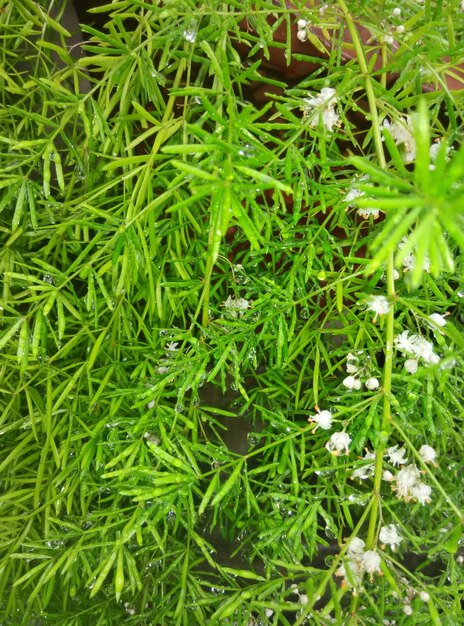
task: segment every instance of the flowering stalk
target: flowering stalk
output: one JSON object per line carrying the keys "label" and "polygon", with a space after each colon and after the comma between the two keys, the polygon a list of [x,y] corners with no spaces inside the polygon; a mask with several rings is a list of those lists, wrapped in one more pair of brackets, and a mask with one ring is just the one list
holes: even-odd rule
{"label": "flowering stalk", "polygon": [[388,254],[386,267],[387,289],[387,293],[392,302],[392,306],[386,316],[386,337],[385,356],[383,384],[383,414],[381,428],[377,445],[374,475],[373,495],[374,501],[369,520],[369,524],[366,543],[368,547],[372,547],[375,543],[376,530],[378,514],[380,507],[380,492],[383,468],[383,461],[384,453],[391,428],[391,401],[393,357],[394,323],[394,308],[393,304],[395,293],[394,270],[394,254],[392,250]]}
{"label": "flowering stalk", "polygon": [[[380,493],[384,453],[391,426],[391,400],[394,332],[394,299],[395,295],[394,262],[394,257],[392,249],[387,256],[386,271],[387,295],[392,305],[386,315],[386,338],[383,386],[384,395],[383,404],[383,414],[381,430],[377,444],[374,475],[373,500],[369,518],[369,523],[366,544],[368,548],[372,548],[375,544],[377,525],[380,508]],[[344,0],[337,0],[338,4],[344,15],[347,27],[351,36],[356,53],[358,63],[365,80],[365,88],[368,101],[372,124],[373,135],[377,158],[382,169],[386,169],[386,162],[383,149],[381,132],[375,96],[361,41],[356,27]]]}

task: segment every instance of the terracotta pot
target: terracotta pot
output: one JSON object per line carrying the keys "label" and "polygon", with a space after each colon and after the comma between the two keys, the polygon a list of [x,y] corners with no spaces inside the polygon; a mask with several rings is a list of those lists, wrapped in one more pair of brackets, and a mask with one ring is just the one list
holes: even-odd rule
{"label": "terracotta pot", "polygon": [[[341,46],[340,57],[343,65],[356,58],[356,54],[351,36],[348,30],[344,29],[341,40],[338,35],[340,26],[338,24],[331,28],[322,28],[314,25],[308,27],[308,41],[301,41],[298,37],[297,21],[300,16],[293,3],[285,1],[286,8],[295,9],[293,17],[294,25],[291,30],[291,45],[292,55],[298,54],[313,57],[314,61],[304,61],[292,58],[288,64],[285,55],[285,47],[268,45],[268,56],[261,50],[253,56],[253,60],[260,59],[261,63],[260,69],[273,74],[278,74],[291,82],[297,82],[320,69],[321,65],[316,59],[327,60],[332,52],[334,45]],[[364,26],[357,21],[356,28],[362,42],[368,65],[374,74],[382,70],[382,43]],[[450,90],[460,90],[464,88],[464,63],[460,63],[443,72],[442,79]],[[283,21],[275,29],[273,33],[273,43],[278,44],[287,44],[287,25]],[[254,29],[249,19],[245,18],[241,24],[243,31],[254,35]],[[237,42],[236,48],[244,59],[248,57],[248,47],[243,43]],[[423,91],[432,91],[441,88],[441,83],[437,80],[435,84],[429,83],[423,84]],[[387,50],[387,60],[392,58],[399,48],[398,43],[393,42]],[[319,0],[307,1],[307,7],[316,8],[325,4]],[[397,80],[399,75],[395,73],[387,73],[387,84],[391,84]],[[278,19],[271,15],[268,19],[269,24],[275,24]],[[449,57],[443,57],[444,64],[449,62]],[[344,17],[340,15],[340,24]]]}

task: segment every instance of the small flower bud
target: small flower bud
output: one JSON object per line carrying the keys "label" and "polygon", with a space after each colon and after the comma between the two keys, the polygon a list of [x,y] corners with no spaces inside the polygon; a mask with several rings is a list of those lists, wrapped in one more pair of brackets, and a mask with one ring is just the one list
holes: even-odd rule
{"label": "small flower bud", "polygon": [[355,378],[354,376],[350,375],[343,380],[342,383],[344,386],[351,390],[359,390],[361,387],[361,382],[360,380]]}
{"label": "small flower bud", "polygon": [[370,390],[374,390],[378,389],[380,384],[377,378],[373,377],[370,377],[365,383],[366,388]]}

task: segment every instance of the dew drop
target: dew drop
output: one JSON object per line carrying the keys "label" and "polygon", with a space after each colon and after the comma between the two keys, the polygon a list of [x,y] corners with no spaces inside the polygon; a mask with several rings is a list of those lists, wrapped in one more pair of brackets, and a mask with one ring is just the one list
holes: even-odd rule
{"label": "dew drop", "polygon": [[250,446],[255,446],[259,443],[260,439],[259,435],[256,433],[251,432],[247,434],[247,440]]}
{"label": "dew drop", "polygon": [[190,26],[183,31],[183,35],[185,40],[190,43],[194,43],[196,39],[197,34],[197,30],[194,26]]}

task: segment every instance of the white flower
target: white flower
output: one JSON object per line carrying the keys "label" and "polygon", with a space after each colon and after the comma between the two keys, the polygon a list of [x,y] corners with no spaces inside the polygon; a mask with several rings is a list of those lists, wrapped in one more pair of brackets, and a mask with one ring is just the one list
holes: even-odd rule
{"label": "white flower", "polygon": [[351,442],[351,437],[344,431],[340,431],[342,432],[333,433],[328,441],[325,446],[329,452],[336,456],[344,451],[347,455],[349,452],[349,445]]}
{"label": "white flower", "polygon": [[411,495],[414,498],[423,505],[432,502],[430,497],[432,490],[430,486],[424,483],[420,482],[416,482],[410,489]]}
{"label": "white flower", "polygon": [[392,15],[395,17],[399,17],[401,14],[401,8],[397,7],[395,7],[392,12]]}
{"label": "white flower", "polygon": [[314,97],[304,99],[303,113],[305,118],[312,114],[312,118],[310,122],[311,127],[317,127],[319,123],[319,115],[322,119],[322,122],[324,127],[331,132],[333,131],[333,127],[339,125],[340,121],[339,117],[335,111],[335,105],[337,101],[335,89],[326,87],[321,90],[320,94]]}
{"label": "white flower", "polygon": [[236,298],[238,299],[232,298],[230,294],[226,301],[224,301],[222,305],[228,312],[232,317],[237,317],[239,313],[241,316],[250,306],[249,301],[243,298]]}
{"label": "white flower", "polygon": [[[365,195],[364,191],[361,190],[356,187],[356,181],[353,186],[344,197],[344,201],[350,206],[356,205],[356,199]],[[358,208],[356,213],[365,219],[367,219],[372,215],[376,220],[379,216],[380,210],[376,208]],[[357,182],[365,182],[370,177],[364,176],[359,178]]]}
{"label": "white flower", "polygon": [[436,160],[438,153],[440,149],[441,140],[430,145],[429,151],[429,155],[432,162]]}
{"label": "white flower", "polygon": [[421,591],[420,594],[420,599],[424,602],[429,602],[430,598],[430,597],[429,593],[425,591]]}
{"label": "white flower", "polygon": [[305,29],[307,25],[307,21],[303,19],[299,19],[297,22],[297,26],[299,30],[301,30]]}
{"label": "white flower", "polygon": [[356,198],[364,196],[364,192],[360,190],[355,187],[353,187],[346,195],[344,199],[344,202],[351,204],[353,200],[357,199]]}
{"label": "white flower", "polygon": [[165,350],[166,350],[169,352],[176,352],[179,350],[178,346],[179,342],[170,342],[165,346]]}
{"label": "white flower", "polygon": [[422,460],[426,463],[434,463],[437,455],[436,451],[430,446],[426,444],[423,444],[419,450],[419,454],[422,458]]}
{"label": "white flower", "polygon": [[398,445],[387,448],[387,456],[393,466],[402,465],[408,461],[405,457],[407,450],[403,448],[398,449]]}
{"label": "white flower", "polygon": [[416,334],[414,344],[414,354],[418,357],[429,363],[434,364],[438,363],[440,359],[434,352],[433,348],[433,344],[422,337]]}
{"label": "white flower", "polygon": [[360,380],[355,378],[354,376],[350,375],[343,380],[342,383],[344,386],[351,390],[359,390],[361,387],[361,382]]}
{"label": "white flower", "polygon": [[398,25],[396,29],[396,32],[400,34],[404,33],[405,29],[404,25]]}
{"label": "white flower", "polygon": [[300,594],[299,598],[299,602],[303,605],[305,606],[308,604],[309,600],[308,596],[305,594]]}
{"label": "white flower", "polygon": [[347,586],[351,584],[357,585],[361,583],[364,572],[367,572],[372,577],[375,572],[380,572],[381,558],[375,550],[369,550],[365,551],[365,542],[357,537],[352,538],[347,547],[347,557],[341,566],[336,570],[335,575],[344,578],[342,585]]}
{"label": "white flower", "polygon": [[378,379],[374,377],[370,377],[365,383],[366,388],[370,390],[374,390],[378,389],[380,384]]}
{"label": "white flower", "polygon": [[[360,467],[353,471],[352,478],[356,478],[362,480],[370,477],[374,472],[374,463],[369,463]],[[364,455],[363,460],[374,460],[376,456],[374,452],[366,452],[365,457]]]}
{"label": "white flower", "polygon": [[[402,259],[402,264],[405,271],[409,270],[409,272],[413,270],[415,266],[416,260],[415,254],[411,251]],[[428,273],[430,272],[430,258],[426,255],[423,260],[423,270]],[[402,241],[398,243],[398,248],[401,250],[405,246],[408,241],[406,237],[403,237]]]}
{"label": "white flower", "polygon": [[271,618],[274,613],[275,612],[271,609],[267,608],[266,607],[265,612],[266,617]]}
{"label": "white flower", "polygon": [[355,536],[349,543],[347,550],[347,555],[351,558],[355,559],[358,558],[362,558],[363,552],[364,554],[365,543],[363,540]]}
{"label": "white flower", "polygon": [[398,473],[396,477],[396,489],[399,497],[407,500],[412,497],[412,489],[417,483],[420,477],[420,473],[415,465],[409,465],[402,468]]}
{"label": "white flower", "polygon": [[[435,162],[438,156],[438,154],[441,148],[442,139],[436,139],[434,143],[431,144],[429,151],[430,158],[431,162],[429,166],[430,171],[435,169]],[[449,160],[448,155],[451,149],[450,146],[446,146],[445,153],[445,160]]]}
{"label": "white flower", "polygon": [[298,39],[302,42],[308,41],[307,40],[307,34],[306,30],[298,30],[296,35]]}
{"label": "white flower", "polygon": [[406,603],[403,608],[403,612],[408,616],[410,616],[413,614],[413,610],[410,604]]}
{"label": "white flower", "polygon": [[308,420],[310,422],[315,422],[316,424],[315,431],[319,427],[324,430],[329,430],[332,425],[333,417],[330,411],[326,410],[323,410],[314,415],[309,417]]}
{"label": "white flower", "polygon": [[390,524],[382,527],[380,531],[379,538],[381,544],[388,545],[395,551],[397,546],[402,542],[402,538],[399,534],[395,525],[394,524]]}
{"label": "white flower", "polygon": [[440,361],[440,357],[434,352],[434,347],[432,343],[428,341],[420,335],[409,335],[409,331],[406,330],[396,337],[394,341],[395,347],[401,352],[406,355],[421,359],[430,364],[436,364]]}
{"label": "white flower", "polygon": [[385,296],[371,296],[367,302],[367,306],[368,310],[373,311],[376,315],[383,315],[387,314],[390,310],[391,306],[388,300]]}
{"label": "white flower", "polygon": [[394,38],[390,35],[386,35],[388,36],[385,36],[384,40],[386,44],[391,45],[394,43]]}
{"label": "white flower", "polygon": [[394,339],[394,343],[396,348],[401,352],[408,354],[413,354],[413,342],[409,336],[409,330],[404,331]]}
{"label": "white flower", "polygon": [[357,214],[361,216],[364,219],[368,219],[371,215],[374,219],[374,220],[378,219],[380,212],[380,210],[376,208],[358,208],[357,210]]}
{"label": "white flower", "polygon": [[393,481],[394,477],[394,476],[392,472],[388,470],[385,470],[382,475],[382,479],[386,481],[387,482],[389,482]]}
{"label": "white flower", "polygon": [[[399,122],[390,123],[386,118],[383,123],[383,127],[389,131],[396,144],[404,147],[404,159],[406,163],[411,163],[415,160],[416,152],[416,147],[414,138],[411,132],[412,125],[410,115],[403,119]],[[404,32],[398,27],[397,32]]]}
{"label": "white flower", "polygon": [[444,315],[438,314],[439,313],[434,313],[429,316],[429,320],[433,322],[436,325],[440,327],[444,327],[445,326],[447,322]]}
{"label": "white flower", "polygon": [[353,583],[356,587],[361,584],[364,571],[363,565],[361,560],[355,560],[346,559],[342,565],[335,571],[335,576],[343,578],[342,587],[350,587]]}
{"label": "white flower", "polygon": [[381,559],[379,555],[375,550],[369,550],[364,553],[362,561],[363,566],[366,572],[372,577],[374,573],[382,571],[380,569]]}
{"label": "white flower", "polygon": [[416,372],[418,368],[418,363],[417,359],[407,359],[404,364],[404,368],[405,368],[407,372],[412,373],[412,374]]}

